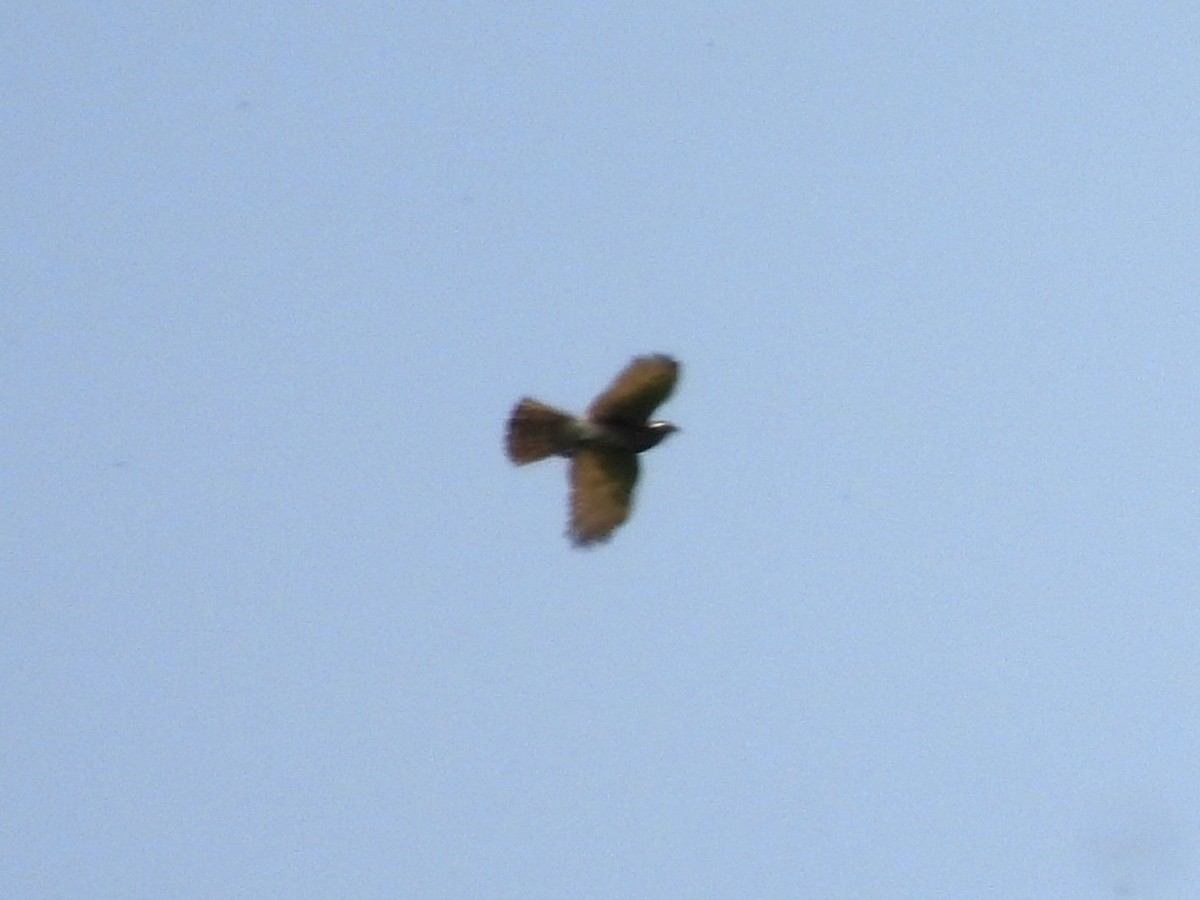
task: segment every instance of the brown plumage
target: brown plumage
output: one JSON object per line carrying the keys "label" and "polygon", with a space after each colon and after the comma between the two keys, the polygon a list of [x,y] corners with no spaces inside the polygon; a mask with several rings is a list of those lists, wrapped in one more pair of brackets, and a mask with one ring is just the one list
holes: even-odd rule
{"label": "brown plumage", "polygon": [[574,432],[574,416],[529,398],[523,398],[513,410],[508,425],[506,439],[508,456],[515,464],[522,465],[565,452],[572,447]]}
{"label": "brown plumage", "polygon": [[570,458],[570,512],[568,535],[577,546],[586,546],[605,539],[628,518],[639,470],[637,454],[651,448],[678,429],[670,422],[649,420],[656,407],[666,400],[678,379],[679,363],[662,354],[635,358],[590,405],[582,418],[526,397],[516,404],[508,421],[506,440],[507,456],[518,466],[556,455]]}

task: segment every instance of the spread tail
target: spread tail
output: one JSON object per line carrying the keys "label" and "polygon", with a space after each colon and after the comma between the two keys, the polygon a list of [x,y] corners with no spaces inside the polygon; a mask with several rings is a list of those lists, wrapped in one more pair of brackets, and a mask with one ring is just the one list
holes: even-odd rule
{"label": "spread tail", "polygon": [[574,418],[569,414],[535,400],[524,398],[514,407],[508,422],[506,441],[507,453],[512,462],[518,465],[529,463],[554,455],[565,453],[571,449],[574,439]]}

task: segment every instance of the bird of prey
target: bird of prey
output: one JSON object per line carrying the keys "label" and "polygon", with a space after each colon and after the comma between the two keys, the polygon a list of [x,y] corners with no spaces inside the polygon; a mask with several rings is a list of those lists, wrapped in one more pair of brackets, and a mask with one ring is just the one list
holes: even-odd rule
{"label": "bird of prey", "polygon": [[651,414],[670,394],[678,378],[680,365],[668,355],[637,356],[591,404],[583,416],[576,416],[527,397],[521,399],[513,409],[507,424],[506,447],[509,459],[518,466],[556,455],[569,458],[571,492],[568,536],[576,546],[587,546],[606,539],[630,514],[633,491],[639,469],[637,454],[652,448],[678,428],[668,421],[650,420]]}

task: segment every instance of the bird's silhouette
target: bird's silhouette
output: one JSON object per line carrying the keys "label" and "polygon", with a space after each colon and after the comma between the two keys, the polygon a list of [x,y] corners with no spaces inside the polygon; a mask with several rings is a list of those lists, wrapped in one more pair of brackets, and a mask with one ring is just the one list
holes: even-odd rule
{"label": "bird's silhouette", "polygon": [[589,406],[584,416],[577,416],[525,397],[515,405],[507,424],[506,451],[513,464],[522,465],[556,455],[570,458],[570,515],[567,535],[576,546],[587,546],[607,539],[628,517],[639,470],[637,455],[655,446],[678,428],[670,422],[649,419],[654,410],[668,398],[678,378],[680,366],[673,358],[662,354],[636,357]]}

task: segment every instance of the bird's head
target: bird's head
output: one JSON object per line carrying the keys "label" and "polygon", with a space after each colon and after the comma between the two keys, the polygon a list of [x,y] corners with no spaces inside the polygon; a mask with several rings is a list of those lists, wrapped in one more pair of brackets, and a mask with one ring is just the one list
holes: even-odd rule
{"label": "bird's head", "polygon": [[662,420],[649,421],[646,427],[651,440],[650,447],[655,446],[660,443],[668,436],[680,430],[678,426],[668,421]]}

